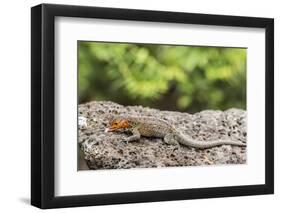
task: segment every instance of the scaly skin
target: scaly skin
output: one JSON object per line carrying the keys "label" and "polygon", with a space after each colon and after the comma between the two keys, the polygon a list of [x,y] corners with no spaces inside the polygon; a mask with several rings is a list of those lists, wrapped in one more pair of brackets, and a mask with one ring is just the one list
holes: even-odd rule
{"label": "scaly skin", "polygon": [[209,148],[222,145],[228,145],[245,146],[247,145],[239,141],[225,140],[217,140],[205,142],[195,140],[189,136],[184,134],[179,131],[172,125],[165,121],[164,120],[146,116],[131,116],[125,115],[127,116],[117,116],[112,119],[108,126],[105,132],[122,131],[128,131],[132,133],[132,136],[128,137],[126,141],[128,142],[135,141],[139,140],[141,136],[150,137],[156,137],[163,138],[165,143],[173,145],[179,144],[196,148],[202,149]]}

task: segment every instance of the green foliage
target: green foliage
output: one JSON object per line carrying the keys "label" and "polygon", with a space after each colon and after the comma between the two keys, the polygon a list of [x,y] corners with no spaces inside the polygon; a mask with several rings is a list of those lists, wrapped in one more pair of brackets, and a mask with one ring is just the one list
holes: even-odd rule
{"label": "green foliage", "polygon": [[141,105],[159,108],[160,109],[186,111],[197,111],[205,109],[225,109],[233,107],[246,109],[246,49],[238,48],[201,47],[189,46],[156,45],[144,44],[105,43],[96,42],[79,42],[78,48],[79,54],[79,103],[92,100],[109,100],[128,105]]}

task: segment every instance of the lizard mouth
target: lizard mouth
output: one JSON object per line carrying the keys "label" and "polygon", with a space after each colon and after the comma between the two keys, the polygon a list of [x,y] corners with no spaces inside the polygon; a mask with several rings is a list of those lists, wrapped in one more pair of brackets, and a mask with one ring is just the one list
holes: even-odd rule
{"label": "lizard mouth", "polygon": [[106,128],[104,132],[111,132],[115,131],[115,128],[108,127],[110,128]]}

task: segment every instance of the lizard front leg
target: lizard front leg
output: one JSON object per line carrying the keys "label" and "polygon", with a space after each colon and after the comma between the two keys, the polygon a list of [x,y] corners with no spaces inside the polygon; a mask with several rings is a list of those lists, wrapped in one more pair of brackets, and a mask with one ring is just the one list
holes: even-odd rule
{"label": "lizard front leg", "polygon": [[129,137],[125,140],[127,143],[129,142],[141,140],[140,139],[141,136],[139,130],[137,128],[133,128],[135,129],[131,129],[133,130],[131,131],[133,135]]}

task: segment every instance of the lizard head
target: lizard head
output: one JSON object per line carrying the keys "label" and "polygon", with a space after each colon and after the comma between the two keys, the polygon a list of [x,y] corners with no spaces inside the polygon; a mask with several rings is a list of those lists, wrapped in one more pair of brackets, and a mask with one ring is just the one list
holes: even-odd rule
{"label": "lizard head", "polygon": [[109,122],[109,124],[105,130],[105,132],[111,132],[116,131],[121,129],[125,129],[130,127],[129,122],[127,119],[123,118],[116,118]]}

